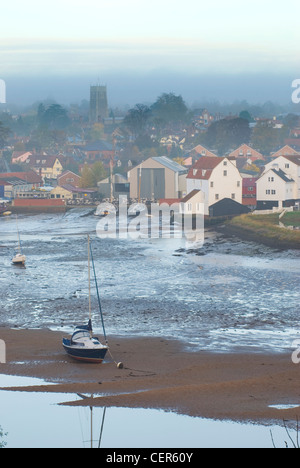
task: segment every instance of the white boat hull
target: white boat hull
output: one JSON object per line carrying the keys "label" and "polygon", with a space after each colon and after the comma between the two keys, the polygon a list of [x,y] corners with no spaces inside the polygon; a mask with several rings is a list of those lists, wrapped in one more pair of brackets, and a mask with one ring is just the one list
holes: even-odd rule
{"label": "white boat hull", "polygon": [[17,256],[16,254],[12,260],[12,263],[16,265],[25,265],[26,260],[26,256],[21,254],[17,254]]}

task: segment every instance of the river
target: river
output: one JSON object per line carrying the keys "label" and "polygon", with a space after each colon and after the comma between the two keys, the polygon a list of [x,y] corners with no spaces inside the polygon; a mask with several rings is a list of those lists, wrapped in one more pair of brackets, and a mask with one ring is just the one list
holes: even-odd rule
{"label": "river", "polygon": [[[276,250],[251,242],[244,242],[234,237],[229,238],[210,230],[205,233],[205,242],[203,248],[188,250],[183,239],[99,239],[95,233],[98,219],[84,210],[75,209],[63,214],[19,215],[18,222],[23,250],[27,257],[26,269],[12,266],[11,261],[17,241],[16,217],[0,218],[0,327],[49,328],[55,330],[72,330],[74,325],[87,322],[88,296],[87,265],[87,233],[91,234],[95,262],[107,335],[134,336],[162,336],[183,340],[188,349],[222,352],[248,351],[257,352],[282,352],[292,348],[293,341],[300,337],[299,309],[300,299],[299,283],[300,263],[300,251],[288,250]],[[93,322],[100,330],[100,322],[95,291],[93,295]]]}

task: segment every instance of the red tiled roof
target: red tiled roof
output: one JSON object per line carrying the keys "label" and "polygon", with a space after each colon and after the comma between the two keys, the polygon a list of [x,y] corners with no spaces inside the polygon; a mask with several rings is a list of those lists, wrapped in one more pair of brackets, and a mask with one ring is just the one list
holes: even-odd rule
{"label": "red tiled roof", "polygon": [[160,205],[164,204],[168,204],[170,206],[176,203],[179,203],[180,201],[180,199],[160,199],[159,205],[160,203]]}
{"label": "red tiled roof", "polygon": [[287,159],[293,163],[299,166],[300,166],[300,154],[296,155],[284,155],[283,157]]}
{"label": "red tiled roof", "polygon": [[211,177],[212,171],[226,158],[216,157],[201,157],[193,166],[190,170],[188,174],[187,178],[192,179],[203,179],[207,180]]}
{"label": "red tiled roof", "polygon": [[207,157],[218,157],[217,155],[209,150],[200,144],[195,147],[194,147],[192,151],[194,151],[199,154]]}
{"label": "red tiled roof", "polygon": [[279,157],[277,156],[294,155],[299,155],[300,153],[295,150],[290,146],[288,145],[286,145],[279,150],[271,155],[272,158]]}
{"label": "red tiled roof", "polygon": [[29,183],[42,183],[43,181],[41,177],[35,172],[34,171],[30,171],[28,172],[20,172],[4,173],[0,173],[0,176],[2,179],[5,178],[15,177],[20,179]]}
{"label": "red tiled roof", "polygon": [[196,195],[201,192],[200,191],[196,189],[192,191],[183,198],[181,200],[182,203],[186,203]]}
{"label": "red tiled roof", "polygon": [[[54,166],[55,162],[57,159],[61,162],[62,157],[58,155],[48,156],[50,155],[32,155],[27,159],[29,166],[38,167],[45,167],[49,168]],[[42,162],[45,161],[44,163]]]}
{"label": "red tiled roof", "polygon": [[239,157],[241,152],[243,153],[243,156],[251,156],[256,158],[257,159],[264,159],[263,155],[259,152],[253,148],[245,144],[244,144],[232,152],[231,151],[230,156],[234,156]]}

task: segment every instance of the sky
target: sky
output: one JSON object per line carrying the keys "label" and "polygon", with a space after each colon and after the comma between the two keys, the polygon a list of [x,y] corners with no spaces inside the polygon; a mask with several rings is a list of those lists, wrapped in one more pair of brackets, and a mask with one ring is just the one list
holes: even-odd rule
{"label": "sky", "polygon": [[254,102],[271,99],[288,100],[291,94],[291,82],[300,77],[300,39],[299,16],[300,8],[298,0],[286,0],[282,3],[271,0],[252,0],[246,3],[239,0],[183,0],[50,0],[11,0],[0,6],[0,78],[5,80],[7,88],[7,100],[18,101],[51,97],[67,101],[89,99],[89,86],[98,82],[106,84],[113,104],[141,102],[155,99],[155,93],[176,92],[189,100],[216,99],[222,100],[247,99]]}

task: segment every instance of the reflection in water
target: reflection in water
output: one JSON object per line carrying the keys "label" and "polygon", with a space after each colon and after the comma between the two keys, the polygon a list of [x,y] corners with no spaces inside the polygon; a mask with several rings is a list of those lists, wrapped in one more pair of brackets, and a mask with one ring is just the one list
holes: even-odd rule
{"label": "reflection in water", "polygon": [[[92,405],[89,407],[90,411],[90,449],[94,448],[94,441],[95,443],[93,430],[94,429],[93,422],[93,411],[94,409]],[[101,448],[101,443],[104,426],[105,420],[106,411],[106,407],[104,407],[103,410],[100,432],[98,439],[96,440],[97,444],[97,448]],[[91,398],[92,399],[93,397],[93,393],[91,396],[87,396],[80,393],[77,393],[78,396],[83,399]]]}
{"label": "reflection in water", "polygon": [[7,443],[5,442],[5,438],[7,435],[7,434],[3,432],[1,425],[0,427],[0,449],[6,447]]}
{"label": "reflection in water", "polygon": [[[67,401],[80,401],[85,395],[46,393],[16,392],[0,390],[0,418],[1,426],[6,434],[2,441],[7,443],[8,448],[116,448],[166,448],[237,447],[262,447],[271,448],[273,444],[279,448],[284,446],[287,436],[286,427],[275,425],[256,425],[235,423],[228,421],[215,421],[196,418],[158,410],[118,408],[82,407],[61,405]],[[6,385],[22,385],[26,382],[23,378],[17,383],[18,377],[5,377]],[[288,426],[289,434],[295,440],[295,428]],[[4,376],[0,375],[0,384]],[[28,385],[33,384],[28,378]]]}

